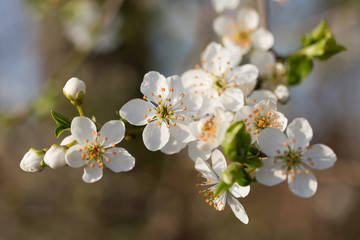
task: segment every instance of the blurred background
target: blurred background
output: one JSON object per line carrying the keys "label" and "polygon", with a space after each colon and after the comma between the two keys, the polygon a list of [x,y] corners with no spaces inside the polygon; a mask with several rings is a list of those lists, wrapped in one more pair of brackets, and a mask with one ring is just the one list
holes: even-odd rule
{"label": "blurred background", "polygon": [[[95,115],[101,123],[117,118],[116,111],[130,99],[141,96],[139,88],[144,74],[152,69],[166,75],[181,74],[199,62],[199,55],[210,41],[218,40],[212,30],[212,21],[216,15],[208,0],[1,0],[0,5],[0,227],[0,239],[229,239],[357,239],[360,233],[360,158],[358,153],[360,141],[360,14],[360,2],[356,0],[289,0],[284,4],[271,0],[266,1],[267,24],[275,37],[274,51],[281,56],[289,55],[301,46],[300,37],[315,27],[322,19],[326,18],[339,43],[349,49],[325,62],[316,61],[314,70],[304,83],[291,89],[291,101],[280,108],[290,120],[301,116],[308,119],[314,130],[313,143],[325,143],[337,153],[338,160],[333,168],[316,172],[319,184],[316,195],[309,199],[303,199],[291,194],[286,183],[270,188],[253,183],[249,196],[241,200],[251,220],[247,226],[236,219],[229,207],[223,212],[217,212],[198,195],[195,186],[198,181],[193,163],[187,156],[187,150],[172,156],[146,151],[141,138],[120,143],[136,158],[136,166],[131,172],[116,174],[106,169],[102,180],[91,185],[81,181],[82,169],[63,168],[55,171],[49,168],[40,173],[25,173],[19,167],[20,160],[30,147],[41,149],[60,142],[64,134],[57,140],[53,133],[56,126],[50,116],[51,108],[70,117],[77,115],[76,110],[62,94],[62,87],[70,77],[75,76],[87,82],[87,92],[83,109],[87,116]],[[257,7],[257,0],[244,0],[242,5]]]}

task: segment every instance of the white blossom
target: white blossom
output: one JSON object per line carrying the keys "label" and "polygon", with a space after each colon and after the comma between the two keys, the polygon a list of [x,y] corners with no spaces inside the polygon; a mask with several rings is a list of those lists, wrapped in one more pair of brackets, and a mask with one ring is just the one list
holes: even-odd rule
{"label": "white blossom", "polygon": [[212,4],[215,10],[215,11],[219,13],[224,11],[226,9],[234,9],[239,5],[240,1],[241,0],[212,0]]}
{"label": "white blossom", "polygon": [[232,55],[244,54],[248,53],[252,46],[253,48],[261,50],[266,51],[272,47],[274,43],[274,38],[271,32],[263,28],[259,27],[259,15],[254,9],[250,8],[243,8],[238,11],[236,20],[231,16],[225,15],[221,15],[215,19],[213,24],[214,30],[223,40],[224,47],[231,49]]}
{"label": "white blossom", "polygon": [[289,187],[294,194],[298,196],[307,198],[315,194],[317,187],[317,181],[315,177],[308,168],[321,169],[325,169],[330,167],[336,162],[336,155],[328,146],[321,144],[309,145],[313,135],[312,128],[306,119],[302,118],[296,118],[289,125],[286,131],[287,136],[278,129],[265,129],[260,134],[258,142],[262,152],[266,154],[267,158],[263,160],[263,167],[256,171],[256,178],[259,183],[269,186],[275,185],[283,181],[287,178]]}
{"label": "white blossom", "polygon": [[201,173],[199,175],[207,180],[197,185],[197,187],[204,186],[210,186],[208,189],[199,191],[199,194],[204,194],[204,197],[210,197],[206,201],[210,206],[214,206],[215,209],[219,211],[224,211],[226,202],[228,203],[237,218],[244,223],[247,224],[249,220],[244,208],[236,198],[245,197],[249,194],[250,186],[243,187],[235,183],[226,191],[221,192],[218,196],[214,197],[214,192],[222,178],[221,173],[226,169],[227,165],[226,160],[222,153],[218,150],[214,150],[211,155],[212,165],[212,169],[208,163],[200,158],[196,160],[195,165],[195,169]]}
{"label": "white blossom", "polygon": [[268,99],[269,100],[263,100],[258,103],[254,106],[245,106],[238,111],[235,116],[235,121],[243,121],[246,125],[246,130],[250,133],[253,144],[257,140],[261,131],[267,128],[277,128],[284,132],[287,125],[287,119],[282,113],[277,110],[276,102]]}
{"label": "white blossom", "polygon": [[190,158],[194,161],[199,158],[206,160],[210,157],[212,150],[218,147],[224,139],[227,128],[230,126],[230,122],[232,118],[232,114],[226,114],[222,108],[215,109],[215,114],[211,114],[202,118],[198,121],[191,123],[189,127],[196,140],[189,143],[188,151]]}
{"label": "white blossom", "polygon": [[258,73],[258,71],[255,66],[248,64],[241,66],[236,66],[237,63],[231,60],[230,52],[219,44],[213,42],[208,45],[201,58],[202,68],[193,69],[186,72],[182,75],[182,81],[186,89],[190,92],[203,98],[203,107],[200,113],[200,116],[209,113],[214,113],[216,107],[222,107],[228,111],[236,111],[244,106],[244,99],[254,88],[256,84]]}
{"label": "white blossom", "polygon": [[123,148],[116,147],[114,146],[123,139],[125,131],[125,127],[123,122],[118,120],[113,120],[105,123],[98,133],[94,123],[88,117],[76,117],[72,120],[71,127],[71,133],[72,135],[78,143],[67,150],[65,157],[66,163],[70,166],[75,168],[84,167],[84,173],[82,177],[83,180],[88,183],[92,183],[100,180],[103,174],[103,167],[105,166],[111,169],[112,171],[117,172],[129,171],[135,166],[135,159]]}
{"label": "white blossom", "polygon": [[45,164],[53,169],[62,168],[60,167],[66,166],[65,156],[67,149],[65,146],[62,146],[55,144],[50,147],[50,149],[45,153],[44,160]]}
{"label": "white blossom", "polygon": [[75,77],[71,78],[66,82],[66,83],[63,89],[63,92],[66,97],[71,101],[77,102],[81,102],[86,92],[86,87],[85,83],[81,80]]}
{"label": "white blossom", "polygon": [[149,72],[144,77],[141,87],[141,91],[144,95],[143,99],[134,99],[126,103],[120,110],[121,117],[129,121],[129,123],[138,126],[146,125],[142,135],[144,144],[149,150],[154,151],[159,150],[165,147],[164,153],[174,153],[181,150],[180,148],[185,147],[186,143],[195,140],[188,128],[188,124],[192,121],[191,117],[197,113],[201,106],[202,102],[202,98],[191,94],[187,94],[179,76],[173,76],[166,78],[158,72]]}
{"label": "white blossom", "polygon": [[45,152],[41,150],[37,150],[33,148],[29,148],[31,149],[25,154],[20,163],[20,167],[23,171],[30,172],[39,172],[43,170],[45,166],[45,165],[42,164],[42,160],[43,162]]}

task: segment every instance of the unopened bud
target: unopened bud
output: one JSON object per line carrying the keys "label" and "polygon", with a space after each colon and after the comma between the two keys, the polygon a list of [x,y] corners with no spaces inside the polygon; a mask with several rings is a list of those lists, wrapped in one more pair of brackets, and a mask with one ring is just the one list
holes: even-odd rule
{"label": "unopened bud", "polygon": [[63,92],[66,97],[70,100],[73,105],[81,105],[86,92],[86,87],[85,83],[81,80],[75,77],[69,79],[65,85],[63,89]]}
{"label": "unopened bud", "polygon": [[279,102],[284,104],[285,103],[289,100],[290,96],[289,89],[287,86],[283,85],[278,85],[274,91],[275,94],[278,99]]}
{"label": "unopened bud", "polygon": [[66,166],[65,157],[65,155],[67,148],[63,146],[58,145],[54,144],[56,145],[52,145],[48,151],[46,153],[44,157],[44,162],[50,167],[54,169],[60,168],[64,166]]}
{"label": "unopened bud", "polygon": [[20,167],[23,171],[30,172],[39,172],[43,170],[46,165],[43,164],[43,160],[45,152],[41,150],[37,150],[33,148],[31,148],[24,156],[21,161],[20,163]]}

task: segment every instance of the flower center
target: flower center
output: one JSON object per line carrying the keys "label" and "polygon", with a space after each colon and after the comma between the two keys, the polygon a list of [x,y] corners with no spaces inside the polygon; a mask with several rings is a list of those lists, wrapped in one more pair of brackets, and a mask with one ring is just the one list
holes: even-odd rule
{"label": "flower center", "polygon": [[[198,192],[200,196],[201,194],[204,199],[205,197],[205,202],[211,206],[213,206],[216,210],[221,211],[225,210],[223,206],[220,210],[219,208],[219,205],[224,206],[222,201],[220,201],[219,196],[214,197],[214,190],[215,190],[212,186],[211,188],[203,190],[199,190]],[[199,183],[201,184],[196,184],[195,187],[199,187],[204,186],[212,181],[210,181],[210,178],[209,178],[204,182]],[[199,178],[203,176],[201,173],[197,173],[199,174],[197,175]]]}
{"label": "flower center", "polygon": [[258,107],[260,108],[254,108],[253,113],[248,115],[248,118],[243,119],[243,120],[248,128],[247,130],[254,135],[258,134],[260,131],[264,129],[270,127],[268,128],[278,127],[280,126],[277,119],[276,120],[277,115],[270,110],[266,111],[263,106]]}
{"label": "flower center", "polygon": [[[87,167],[88,164],[90,164],[90,167],[93,168],[97,162],[99,168],[104,166],[104,160],[103,155],[106,151],[106,149],[102,147],[102,145],[98,143],[98,139],[100,135],[100,133],[96,133],[94,130],[92,133],[97,136],[94,140],[92,144],[91,143],[90,144],[88,139],[85,139],[86,145],[82,148],[79,149],[78,152],[82,152],[82,160],[86,161],[86,162],[83,167]],[[108,139],[107,137],[103,137],[104,142],[105,141],[109,140]],[[107,162],[111,161],[110,160],[109,158],[105,158],[106,163]],[[116,155],[116,151],[111,154]],[[112,147],[115,147],[115,144],[113,144]]]}
{"label": "flower center", "polygon": [[[162,94],[155,96],[154,92],[150,94],[151,98],[150,101],[147,96],[143,96],[143,99],[147,101],[153,105],[153,108],[148,108],[147,111],[150,112],[155,111],[155,115],[153,118],[149,118],[147,114],[142,115],[145,118],[147,118],[147,122],[149,123],[153,121],[157,121],[159,126],[164,122],[167,126],[168,129],[171,126],[176,126],[175,120],[179,119],[182,121],[186,120],[183,114],[187,109],[182,100],[185,96],[184,92],[180,94],[180,98],[174,97],[176,98],[172,98],[172,96],[174,89],[170,87],[170,91],[168,95]],[[161,92],[165,93],[165,88],[161,88]]]}
{"label": "flower center", "polygon": [[224,91],[225,91],[228,86],[228,82],[226,78],[224,77],[226,76],[215,76],[212,86],[212,88],[216,90],[220,96]]}
{"label": "flower center", "polygon": [[217,116],[212,116],[210,119],[205,122],[202,128],[202,132],[199,137],[200,137],[201,140],[206,142],[207,141],[214,141],[214,140],[216,136],[217,130],[217,126],[215,121],[218,119]]}

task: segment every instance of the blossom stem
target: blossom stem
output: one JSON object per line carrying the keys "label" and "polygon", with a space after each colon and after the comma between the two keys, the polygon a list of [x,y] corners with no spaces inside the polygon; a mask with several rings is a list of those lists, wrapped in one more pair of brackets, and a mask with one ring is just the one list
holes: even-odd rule
{"label": "blossom stem", "polygon": [[76,107],[78,111],[80,116],[84,116],[82,109],[80,105],[76,105]]}

